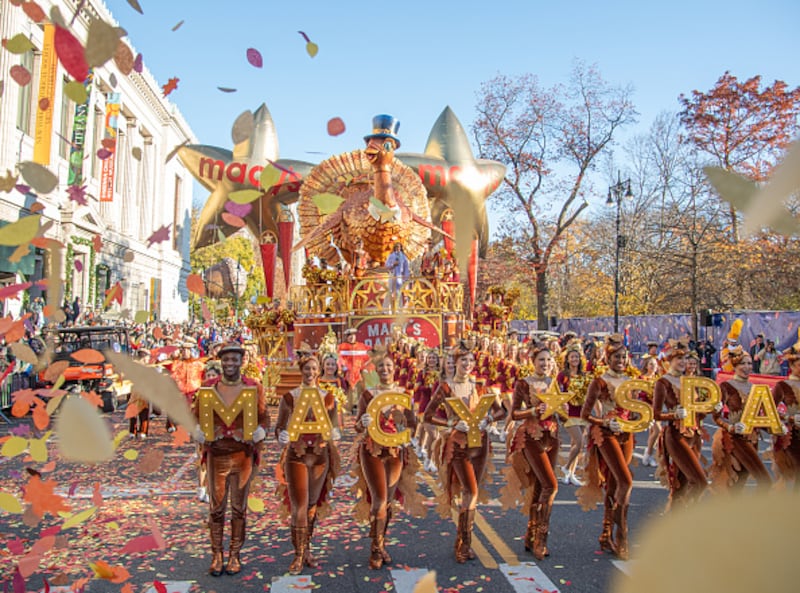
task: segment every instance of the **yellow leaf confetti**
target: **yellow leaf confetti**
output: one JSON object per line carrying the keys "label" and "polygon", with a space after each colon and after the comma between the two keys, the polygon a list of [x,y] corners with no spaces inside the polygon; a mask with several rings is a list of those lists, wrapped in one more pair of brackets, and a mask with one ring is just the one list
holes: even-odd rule
{"label": "yellow leaf confetti", "polygon": [[48,169],[42,165],[31,161],[25,161],[18,164],[18,168],[24,180],[37,192],[41,194],[45,194],[49,193],[55,189],[58,183],[58,177]]}
{"label": "yellow leaf confetti", "polygon": [[0,228],[0,245],[9,246],[19,246],[27,243],[35,237],[38,232],[41,215],[34,215],[25,217],[15,222]]}
{"label": "yellow leaf confetti", "polygon": [[248,509],[252,512],[263,512],[265,508],[265,505],[263,500],[259,498],[252,496],[248,496],[248,502],[247,500]]}
{"label": "yellow leaf confetti", "polygon": [[83,523],[92,517],[96,513],[97,507],[93,506],[90,508],[71,514],[60,527],[62,531],[75,527]]}
{"label": "yellow leaf confetti", "polygon": [[[240,204],[245,204],[253,202],[261,196],[262,192],[258,190],[251,190],[242,190],[229,193],[228,198],[233,202]],[[262,173],[262,180],[263,178],[263,171]]]}
{"label": "yellow leaf confetti", "polygon": [[69,99],[78,104],[82,104],[85,103],[88,96],[87,90],[83,83],[75,81],[72,81],[64,85],[64,92]]}
{"label": "yellow leaf confetti", "polygon": [[314,58],[317,54],[319,49],[317,44],[309,41],[306,45],[306,50],[310,57]]}
{"label": "yellow leaf confetti", "polygon": [[0,452],[0,454],[6,457],[15,457],[21,454],[28,449],[28,440],[25,438],[17,436],[12,436],[9,440],[5,442]]}
{"label": "yellow leaf confetti", "polygon": [[5,41],[5,49],[14,54],[22,54],[34,48],[34,45],[26,35],[22,33],[19,33],[12,38]]}
{"label": "yellow leaf confetti", "polygon": [[272,165],[269,165],[263,169],[260,174],[260,178],[259,182],[262,189],[267,190],[280,182],[282,172]]}
{"label": "yellow leaf confetti", "polygon": [[312,202],[316,205],[321,215],[326,215],[335,212],[345,200],[340,196],[330,193],[321,193],[316,195],[312,198]]}
{"label": "yellow leaf confetti", "polygon": [[40,439],[31,439],[29,445],[29,451],[35,462],[44,463],[48,460],[48,453],[46,441],[47,441],[47,437]]}
{"label": "yellow leaf confetti", "polygon": [[24,511],[22,505],[18,499],[10,493],[0,492],[0,509],[6,512],[14,514],[20,514]]}
{"label": "yellow leaf confetti", "polygon": [[133,461],[137,459],[139,455],[138,451],[137,451],[133,449],[128,449],[123,453],[123,457],[128,460]]}

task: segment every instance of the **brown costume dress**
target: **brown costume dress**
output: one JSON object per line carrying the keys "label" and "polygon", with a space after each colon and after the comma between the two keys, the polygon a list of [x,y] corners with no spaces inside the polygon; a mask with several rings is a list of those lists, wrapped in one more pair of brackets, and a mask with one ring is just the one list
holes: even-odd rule
{"label": "brown costume dress", "polygon": [[707,477],[700,460],[700,452],[705,431],[702,427],[702,415],[696,415],[695,426],[684,427],[683,420],[677,417],[676,410],[680,404],[680,378],[668,373],[655,382],[653,401],[655,421],[663,421],[663,429],[659,437],[658,449],[660,453],[658,474],[662,481],[669,489],[668,509],[678,503],[684,505],[695,501],[702,495],[707,486]]}
{"label": "brown costume dress", "polygon": [[[310,552],[310,544],[317,518],[325,511],[327,495],[339,471],[340,461],[337,449],[333,441],[326,441],[321,434],[301,434],[298,439],[285,446],[281,454],[276,470],[276,478],[278,482],[278,493],[291,518],[291,536],[295,551],[295,557],[290,567],[290,572],[298,573],[304,565],[316,568],[317,562]],[[288,392],[281,398],[275,430],[276,438],[287,426],[294,410],[295,401],[304,387],[299,387]],[[320,389],[331,424],[337,428],[337,417],[336,400],[332,393]],[[314,420],[310,409],[306,421]]]}
{"label": "brown costume dress", "polygon": [[782,420],[787,423],[790,429],[788,434],[780,436],[774,436],[774,469],[784,479],[794,480],[795,491],[800,490],[800,426],[795,421],[796,414],[800,413],[800,377],[791,376],[778,382],[773,386],[773,397]]}
{"label": "brown costume dress", "polygon": [[[396,385],[381,385],[361,393],[356,416],[355,429],[359,435],[354,445],[357,451],[352,472],[356,480],[352,490],[357,498],[354,513],[358,522],[369,521],[371,542],[370,568],[378,568],[393,561],[385,548],[385,538],[393,512],[393,502],[398,502],[415,516],[424,516],[426,511],[422,498],[416,490],[416,474],[420,469],[420,464],[412,448],[403,446],[383,446],[374,441],[367,430],[359,420],[367,409],[374,397],[386,392],[402,392]],[[383,432],[392,434],[401,432],[407,428],[413,432],[416,425],[416,419],[412,409],[395,409],[379,412],[380,426]]]}
{"label": "brown costume dress", "polygon": [[771,484],[771,478],[758,453],[758,433],[755,429],[749,434],[735,434],[734,425],[739,422],[752,385],[749,381],[740,381],[733,379],[720,384],[723,407],[723,411],[714,415],[715,422],[723,430],[717,430],[712,440],[712,454],[713,464],[710,474],[714,487],[724,489],[731,487],[739,490],[745,486],[748,476],[752,475],[761,489],[768,489]]}
{"label": "brown costume dress", "polygon": [[504,504],[513,501],[518,504],[523,501],[528,511],[529,518],[525,540],[525,550],[531,550],[536,558],[542,560],[548,553],[546,545],[552,506],[558,490],[558,482],[555,472],[560,443],[558,436],[558,424],[554,415],[542,420],[538,409],[541,402],[536,395],[546,392],[553,380],[550,376],[538,377],[532,374],[516,382],[511,409],[511,418],[519,423],[508,443],[507,456],[508,466],[505,471],[506,485],[501,491],[501,498]]}
{"label": "brown costume dress", "polygon": [[[460,498],[458,530],[455,546],[456,560],[460,563],[474,557],[471,548],[471,537],[476,507],[479,500],[487,500],[488,496],[481,488],[490,464],[490,441],[484,430],[481,436],[481,442],[479,446],[469,448],[466,433],[453,429],[460,419],[445,399],[458,396],[470,411],[474,411],[482,394],[476,385],[472,380],[457,382],[453,379],[440,382],[424,415],[424,422],[439,426],[447,426],[452,429],[443,435],[443,439],[439,477],[442,491],[439,497],[437,510],[442,517],[447,517],[457,498]],[[494,420],[502,420],[506,413],[497,397],[492,406],[490,413]],[[443,420],[436,413],[441,407],[445,410],[447,417]]]}
{"label": "brown costume dress", "polygon": [[[585,485],[576,491],[577,500],[584,510],[591,510],[601,499],[604,504],[603,529],[598,540],[601,548],[612,552],[622,559],[628,559],[628,542],[627,515],[633,479],[629,466],[632,458],[635,441],[632,433],[613,433],[607,425],[611,418],[627,418],[628,412],[616,405],[613,392],[630,376],[607,371],[590,383],[580,417],[590,423]],[[616,524],[616,534],[611,533]]]}

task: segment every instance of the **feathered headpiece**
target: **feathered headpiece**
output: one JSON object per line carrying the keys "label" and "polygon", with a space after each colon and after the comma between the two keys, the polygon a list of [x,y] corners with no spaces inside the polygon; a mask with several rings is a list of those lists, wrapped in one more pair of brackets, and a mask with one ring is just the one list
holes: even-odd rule
{"label": "feathered headpiece", "polygon": [[733,323],[727,335],[728,342],[734,345],[738,343],[738,339],[742,330],[744,323],[742,319],[736,319]]}

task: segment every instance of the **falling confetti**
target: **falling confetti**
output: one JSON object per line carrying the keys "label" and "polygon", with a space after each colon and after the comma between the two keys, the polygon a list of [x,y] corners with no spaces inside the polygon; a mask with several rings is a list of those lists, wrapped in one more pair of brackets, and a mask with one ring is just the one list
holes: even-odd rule
{"label": "falling confetti", "polygon": [[224,212],[220,215],[222,219],[229,225],[237,228],[241,228],[245,226],[245,221],[241,218],[228,212]]}
{"label": "falling confetti", "polygon": [[133,66],[133,70],[137,72],[138,73],[142,73],[143,69],[143,57],[141,53],[138,53],[135,58],[134,61]]}
{"label": "falling confetti", "polygon": [[120,38],[117,42],[113,56],[115,64],[122,74],[128,76],[135,68],[135,60],[132,52],[129,46],[123,41]]}
{"label": "falling confetti", "polygon": [[177,31],[184,23],[186,21],[182,20],[178,22],[172,29],[173,32]]}
{"label": "falling confetti", "polygon": [[13,65],[10,70],[10,76],[18,85],[23,87],[29,84],[31,80],[31,74],[24,66],[20,65]]}
{"label": "falling confetti", "polygon": [[222,92],[225,93],[233,93],[237,91],[237,89],[228,87],[219,87],[218,85],[217,89]]}
{"label": "falling confetti", "polygon": [[141,14],[143,14],[143,11],[138,1],[139,0],[127,0],[128,4],[135,10]]}
{"label": "falling confetti", "polygon": [[170,78],[166,84],[162,86],[163,96],[165,97],[172,93],[172,92],[178,88],[179,78],[175,77]]}
{"label": "falling confetti", "polygon": [[200,275],[196,274],[189,274],[186,279],[186,285],[189,292],[197,295],[201,297],[205,296],[206,292],[204,279]]}
{"label": "falling confetti", "polygon": [[120,29],[109,24],[99,18],[95,18],[90,22],[84,54],[85,60],[89,67],[97,67],[101,66],[114,56],[120,41]]}
{"label": "falling confetti", "polygon": [[19,33],[10,39],[4,39],[3,42],[5,49],[13,54],[22,54],[36,47],[24,33]]}
{"label": "falling confetti", "polygon": [[170,227],[167,225],[163,225],[149,236],[147,240],[148,248],[155,244],[160,243],[169,239],[170,235]]}
{"label": "falling confetti", "polygon": [[247,60],[251,65],[257,68],[262,68],[263,64],[263,59],[261,53],[257,49],[253,48],[248,48],[246,52]]}
{"label": "falling confetti", "polygon": [[25,14],[35,23],[40,23],[44,21],[47,17],[46,12],[35,2],[22,2],[22,8]]}
{"label": "falling confetti", "polygon": [[39,230],[41,215],[32,215],[21,219],[4,227],[0,228],[0,245],[11,246],[19,246],[27,243],[35,237]]}
{"label": "falling confetti", "polygon": [[243,218],[252,211],[252,204],[248,203],[240,204],[230,200],[224,203],[225,210],[238,217]]}
{"label": "falling confetti", "polygon": [[54,46],[60,62],[69,75],[78,82],[84,82],[88,76],[89,72],[89,66],[85,58],[84,49],[80,42],[70,31],[63,27],[57,26],[55,31]]}
{"label": "falling confetti", "polygon": [[327,133],[332,136],[336,136],[340,135],[345,132],[345,125],[342,119],[337,117],[330,119],[327,123]]}
{"label": "falling confetti", "polygon": [[88,200],[86,197],[86,186],[71,185],[67,189],[67,194],[70,200],[73,201],[82,206],[88,205]]}
{"label": "falling confetti", "polygon": [[310,40],[306,33],[302,31],[297,32],[303,37],[306,42],[306,50],[310,57],[314,58],[317,54],[319,49],[317,45]]}
{"label": "falling confetti", "polygon": [[234,145],[238,144],[250,138],[253,133],[255,128],[254,115],[250,110],[246,110],[239,115],[234,122],[231,132],[232,138]]}
{"label": "falling confetti", "polygon": [[64,86],[64,92],[69,99],[78,104],[82,104],[85,103],[88,97],[88,92],[86,86],[81,82],[71,81]]}

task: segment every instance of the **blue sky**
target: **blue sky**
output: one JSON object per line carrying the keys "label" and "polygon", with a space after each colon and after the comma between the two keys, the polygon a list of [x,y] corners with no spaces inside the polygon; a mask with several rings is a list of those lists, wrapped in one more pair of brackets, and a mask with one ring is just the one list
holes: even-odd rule
{"label": "blue sky", "polygon": [[[171,96],[202,143],[231,148],[230,128],[238,114],[266,102],[276,124],[281,157],[319,162],[331,154],[360,148],[376,113],[390,113],[400,119],[401,152],[422,152],[432,125],[447,104],[469,131],[480,85],[496,75],[536,74],[544,86],[566,82],[575,58],[597,65],[606,82],[632,86],[641,121],[626,134],[645,132],[659,111],[678,109],[677,95],[710,88],[727,69],[741,80],[760,73],[767,83],[780,78],[792,87],[800,85],[797,28],[800,17],[798,0],[764,0],[754,2],[711,0],[555,2],[510,0],[446,2],[412,0],[395,2],[329,1],[283,2],[240,0],[227,1],[139,0],[145,14],[136,13],[125,0],[105,1],[160,85],[178,76],[179,87]],[[336,138],[326,135],[326,122],[340,116],[348,129]],[[264,58],[264,68],[256,69],[247,62],[246,49],[257,48]],[[312,60],[298,31],[304,31],[320,49]],[[218,86],[237,88],[236,93],[220,93]],[[185,21],[176,32],[170,31],[179,21]]]}

